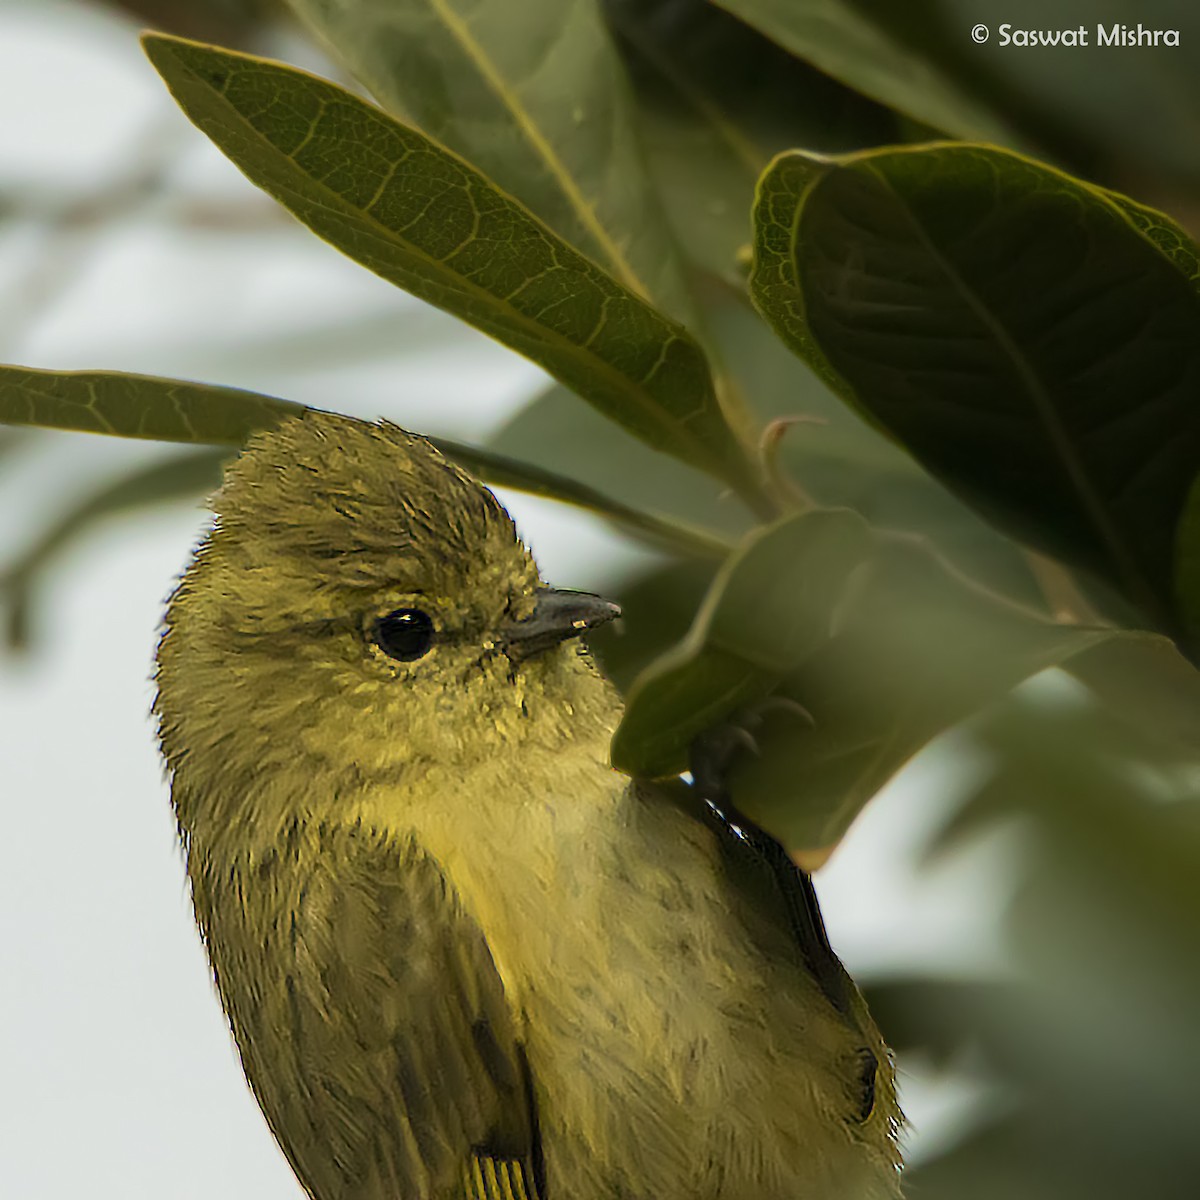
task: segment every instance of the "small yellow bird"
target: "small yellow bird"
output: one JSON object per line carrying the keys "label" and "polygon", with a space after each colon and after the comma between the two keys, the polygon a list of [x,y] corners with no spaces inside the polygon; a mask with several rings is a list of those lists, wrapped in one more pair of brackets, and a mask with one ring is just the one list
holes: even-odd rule
{"label": "small yellow bird", "polygon": [[578,638],[618,612],[599,597],[547,588],[497,499],[423,440],[394,427],[312,412],[257,435],[230,468],[215,503],[217,518],[170,602],[158,659],[156,711],[200,929],[252,1090],[294,1171],[312,1200],[881,1200],[898,1196],[897,1111],[890,1057],[857,992],[828,947],[808,880],[765,835],[735,829],[704,804],[617,775],[607,753],[622,705]]}

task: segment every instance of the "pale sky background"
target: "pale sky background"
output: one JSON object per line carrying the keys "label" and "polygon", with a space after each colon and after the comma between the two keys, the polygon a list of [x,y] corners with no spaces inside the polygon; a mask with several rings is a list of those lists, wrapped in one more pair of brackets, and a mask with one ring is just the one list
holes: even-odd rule
{"label": "pale sky background", "polygon": [[[38,618],[40,648],[29,659],[0,658],[0,1196],[22,1200],[297,1200],[302,1195],[266,1130],[240,1073],[193,926],[150,720],[150,664],[162,604],[205,522],[200,506],[179,505],[152,515],[114,521],[60,562]],[[171,183],[114,224],[50,235],[26,213],[0,220],[0,359],[41,367],[122,369],[235,384],[366,416],[387,415],[417,430],[479,440],[540,387],[541,373],[521,359],[359,269],[296,225],[271,220],[269,206],[178,113],[137,46],[135,27],[70,2],[0,0],[0,197],[16,196],[40,211],[108,188],[144,159],[164,163]],[[918,873],[912,862],[945,800],[971,768],[969,758],[945,745],[920,759],[870,808],[818,882],[834,944],[857,975],[947,963],[957,970],[987,970],[999,961],[994,915],[1005,899],[1003,838]],[[37,434],[27,452],[0,467],[0,568],[87,482],[110,478],[158,452],[153,445],[67,434]],[[591,563],[600,555],[633,555],[598,522],[563,507],[504,492],[547,577],[585,587]],[[927,1153],[955,1132],[980,1095],[964,1072],[937,1077],[914,1064],[902,1078],[914,1154]],[[184,227],[178,215],[204,207],[245,211],[250,229],[241,233]],[[339,325],[338,339],[316,340],[313,332]]]}

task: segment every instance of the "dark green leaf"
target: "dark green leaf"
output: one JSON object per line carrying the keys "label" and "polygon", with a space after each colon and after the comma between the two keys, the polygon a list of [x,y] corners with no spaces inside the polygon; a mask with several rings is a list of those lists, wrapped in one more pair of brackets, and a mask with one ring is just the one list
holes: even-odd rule
{"label": "dark green leaf", "polygon": [[648,668],[632,687],[624,717],[612,741],[613,765],[633,775],[663,777],[685,770],[692,740],[746,704],[764,696],[828,637],[849,577],[870,552],[871,534],[862,520],[848,510],[804,513],[753,532],[724,564],[685,640]]}
{"label": "dark green leaf", "polygon": [[430,437],[429,441],[480,479],[496,486],[512,488],[586,509],[606,518],[627,532],[659,548],[703,558],[721,559],[730,549],[730,544],[699,528],[632,508],[566,476],[484,449],[437,437]]}
{"label": "dark green leaf", "polygon": [[272,426],[304,409],[292,402],[238,389],[114,372],[60,372],[0,365],[0,423],[28,425],[155,440],[239,445],[256,429]]}
{"label": "dark green leaf", "polygon": [[[960,136],[1006,142],[1013,136],[1003,120],[961,88],[919,52],[900,43],[863,13],[851,0],[716,0],[720,5],[801,58],[865,94],[940,130]],[[963,27],[963,39],[969,37],[970,22]]]}
{"label": "dark green leaf", "polygon": [[660,512],[735,536],[747,531],[751,517],[713,479],[631,438],[623,429],[604,418],[561,385],[554,385],[523,407],[490,441],[491,450],[556,470],[585,485],[622,497],[623,501],[644,510]]}
{"label": "dark green leaf", "polygon": [[522,0],[517,20],[510,0],[288,0],[289,5],[326,41],[383,106],[466,159],[624,285],[687,324],[692,324],[691,302],[658,201],[648,181],[633,123],[627,83],[594,0]]}
{"label": "dark green leaf", "polygon": [[936,145],[824,160],[796,153],[778,158],[761,182],[756,211],[757,255],[752,284],[757,304],[786,341],[956,492],[1007,531],[1109,582],[1166,632],[1177,628],[1171,606],[1175,529],[1200,455],[1200,298],[1185,266],[1194,252],[1182,230],[1142,209],[1140,219],[1106,194],[1038,163],[990,147]]}
{"label": "dark green leaf", "polygon": [[[237,389],[127,374],[99,372],[55,372],[0,366],[0,421],[158,440],[240,445],[255,431],[305,411],[302,405]],[[647,541],[690,555],[721,558],[729,546],[702,530],[637,510],[561,475],[482,449],[434,437],[432,442],[484,481],[523,490],[591,510]]]}
{"label": "dark green leaf", "polygon": [[325,239],[382,277],[457,315],[529,357],[644,440],[722,478],[755,503],[761,503],[755,472],[721,412],[704,354],[683,328],[666,319],[568,245],[463,160],[339,87],[287,66],[179,40],[154,36],[144,39],[148,53],[187,115],[254,181]]}
{"label": "dark green leaf", "polygon": [[793,850],[817,851],[835,844],[867,801],[926,743],[1028,677],[1114,635],[1110,630],[1057,625],[968,581],[914,537],[880,536],[878,549],[841,609],[836,632],[781,684],[777,694],[795,701],[812,715],[812,728],[800,727],[786,712],[768,713],[757,738],[762,753],[738,758],[728,779],[736,806]]}
{"label": "dark green leaf", "polygon": [[896,120],[891,113],[796,58],[755,30],[704,0],[610,0],[605,6],[624,53],[639,102],[641,131],[650,168],[684,249],[696,263],[742,288],[745,279],[738,257],[751,238],[749,217],[756,180],[775,153],[798,145],[822,152],[838,152],[897,141]]}
{"label": "dark green leaf", "polygon": [[686,643],[668,650],[639,676],[628,695],[626,711],[610,747],[614,767],[633,776],[663,778],[679,774],[687,768],[689,748],[699,735],[722,724],[731,714],[765,698],[779,681],[776,673],[757,667],[722,649]]}

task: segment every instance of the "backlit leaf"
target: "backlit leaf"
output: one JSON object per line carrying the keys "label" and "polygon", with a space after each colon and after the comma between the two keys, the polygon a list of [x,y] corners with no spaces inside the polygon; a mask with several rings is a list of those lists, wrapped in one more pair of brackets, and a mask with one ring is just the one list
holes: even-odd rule
{"label": "backlit leaf", "polygon": [[554,232],[605,268],[628,289],[647,298],[684,323],[691,323],[691,302],[654,189],[649,184],[633,120],[628,85],[595,0],[521,0],[519,21],[510,0],[287,0],[291,8],[324,39],[386,109],[460,155],[540,217]]}
{"label": "backlit leaf", "polygon": [[[0,422],[17,425],[25,424],[156,440],[241,445],[253,432],[304,412],[303,405],[236,389],[138,375],[104,372],[55,372],[0,365]],[[721,557],[728,548],[720,539],[690,526],[635,509],[565,476],[484,449],[431,437],[432,444],[459,461],[481,480],[587,508],[653,544],[698,557]]]}
{"label": "backlit leaf", "polygon": [[562,240],[524,208],[460,158],[338,86],[284,65],[176,39],[147,35],[146,50],[185,112],[248,176],[318,234],[373,272],[462,318],[533,360],[640,438],[722,478],[755,503],[760,496],[755,471],[723,416],[704,354],[685,329],[667,319]]}
{"label": "backlit leaf", "polygon": [[747,704],[764,696],[829,637],[850,574],[862,564],[871,547],[871,534],[863,520],[845,509],[804,513],[753,532],[721,568],[685,640],[644,671],[630,691],[625,715],[611,745],[614,766],[633,775],[664,777],[686,769],[691,741]]}
{"label": "backlit leaf", "polygon": [[1006,532],[1108,582],[1164,632],[1177,632],[1173,603],[1175,533],[1200,453],[1200,294],[1188,268],[1196,249],[1172,222],[1032,161],[991,147],[938,144],[825,159],[795,153],[779,157],[759,184],[754,300],[780,335],[850,400],[905,446],[927,469]]}

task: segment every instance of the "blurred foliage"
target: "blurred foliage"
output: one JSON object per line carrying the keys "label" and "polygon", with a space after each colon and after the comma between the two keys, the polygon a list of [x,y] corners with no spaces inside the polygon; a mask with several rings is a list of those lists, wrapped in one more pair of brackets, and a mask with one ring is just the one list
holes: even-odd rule
{"label": "blurred foliage", "polygon": [[1011,965],[1003,980],[893,979],[869,989],[874,1012],[896,1049],[942,1065],[965,1064],[994,1087],[995,1102],[947,1153],[911,1171],[906,1188],[912,1197],[997,1199],[1018,1196],[1061,1200],[1152,1195],[1180,1199],[1194,1195],[1200,1152],[1196,1141],[1192,1067],[1200,1060],[1200,1026],[1195,1016],[1200,960],[1200,772],[1192,749],[1165,750],[1161,740],[1100,709],[1084,695],[1045,689],[1025,692],[974,725],[973,735],[990,764],[931,846],[930,854],[949,855],[956,845],[999,825],[1016,833],[1012,898],[1001,918]]}
{"label": "blurred foliage", "polygon": [[897,437],[922,464],[1002,529],[1103,580],[1144,611],[1144,620],[1172,633],[1181,633],[1181,618],[1172,611],[1176,562],[1175,534],[1200,457],[1200,413],[1193,401],[1200,384],[1200,269],[1186,233],[1166,217],[994,148],[947,145],[828,160],[797,152],[778,158],[762,178],[756,210],[759,241],[751,286],[759,306],[778,333],[843,395]]}
{"label": "blurred foliage", "polygon": [[[1197,287],[1200,174],[1191,148],[1200,117],[1194,38],[1173,49],[1000,48],[997,26],[1185,25],[1182,0],[1063,0],[1051,16],[1033,0],[719,0],[467,0],[112,2],[138,22],[230,49],[152,37],[147,49],[184,111],[252,180],[342,253],[532,358],[556,378],[484,446],[437,442],[484,479],[587,508],[661,555],[630,575],[598,562],[589,581],[623,603],[623,629],[599,630],[592,645],[629,702],[614,759],[637,774],[674,773],[710,725],[752,723],[759,752],[734,761],[729,783],[739,809],[814,862],[905,761],[945,729],[964,726],[986,765],[929,852],[941,856],[999,826],[1009,830],[1012,900],[1002,918],[1009,963],[998,979],[913,976],[871,981],[871,1003],[899,1054],[981,1080],[990,1099],[955,1143],[908,1174],[914,1198],[1192,1196],[1198,1168],[1190,1085],[1200,1046],[1195,1017],[1200,869],[1200,433]],[[0,383],[0,472],[23,455],[28,424],[195,443],[73,499],[0,566],[0,598],[13,644],[36,640],[36,597],[51,561],[103,518],[207,490],[226,447],[295,409],[288,402],[227,388],[103,372],[48,372],[10,366]],[[46,229],[91,236],[165,188],[175,152],[152,144],[106,189],[59,204],[4,194],[0,219],[44,209]],[[326,328],[238,354],[406,355],[428,340],[330,315]],[[290,12],[381,105],[284,65],[235,53],[275,46]],[[30,322],[79,270],[79,240],[51,243],[44,277],[21,289]],[[1073,689],[1014,686],[1057,663],[1076,680]],[[969,38],[977,21],[993,26],[985,46]]]}
{"label": "blurred foliage", "polygon": [[205,446],[171,454],[80,496],[43,530],[27,551],[6,563],[0,573],[0,600],[7,613],[7,641],[12,650],[24,649],[35,634],[33,627],[39,605],[39,593],[49,566],[77,541],[88,534],[99,523],[122,514],[182,499],[194,500],[197,495],[214,491],[220,481],[222,466],[229,453]]}

